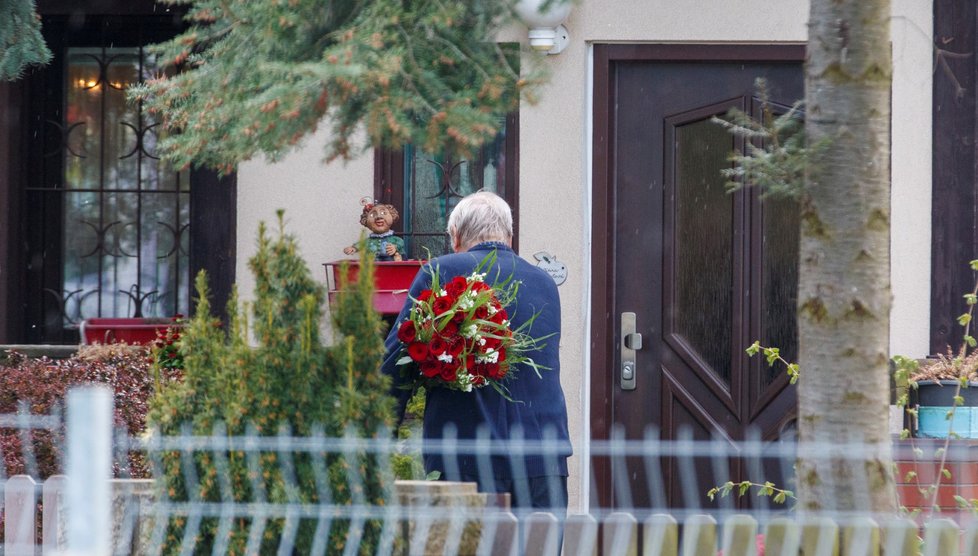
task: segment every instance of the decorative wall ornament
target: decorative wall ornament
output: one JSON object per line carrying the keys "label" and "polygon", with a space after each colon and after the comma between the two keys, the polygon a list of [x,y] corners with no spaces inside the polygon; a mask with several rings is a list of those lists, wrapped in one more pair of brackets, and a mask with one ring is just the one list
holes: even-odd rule
{"label": "decorative wall ornament", "polygon": [[534,258],[538,261],[537,266],[547,272],[554,280],[558,286],[562,284],[566,281],[568,272],[566,266],[561,262],[557,260],[555,256],[545,251],[540,251],[534,254]]}

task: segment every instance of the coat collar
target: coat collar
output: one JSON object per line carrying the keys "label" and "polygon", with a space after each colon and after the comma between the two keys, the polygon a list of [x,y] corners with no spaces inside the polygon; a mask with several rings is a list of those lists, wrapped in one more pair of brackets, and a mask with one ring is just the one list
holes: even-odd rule
{"label": "coat collar", "polygon": [[467,252],[480,251],[491,251],[489,250],[507,251],[512,252],[513,250],[511,247],[502,242],[490,241],[480,243],[470,248]]}

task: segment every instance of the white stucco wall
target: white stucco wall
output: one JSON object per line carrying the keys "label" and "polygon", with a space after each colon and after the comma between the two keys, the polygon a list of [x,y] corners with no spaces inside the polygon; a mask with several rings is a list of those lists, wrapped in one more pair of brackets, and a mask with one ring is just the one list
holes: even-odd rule
{"label": "white stucco wall", "polygon": [[[532,261],[532,253],[546,249],[567,265],[569,278],[560,288],[563,313],[563,336],[561,344],[562,381],[567,398],[572,438],[578,455],[585,451],[588,437],[588,369],[590,245],[590,45],[603,42],[803,42],[807,35],[808,1],[720,0],[580,0],[566,24],[572,40],[564,52],[543,61],[552,71],[552,79],[540,92],[540,104],[520,107],[520,243],[522,255]],[[931,72],[932,5],[930,0],[894,0],[893,170],[892,240],[894,305],[891,320],[891,346],[894,352],[918,357],[927,353],[929,320]],[[238,235],[238,283],[245,298],[254,290],[245,262],[254,251],[254,233],[259,219],[273,221],[276,208],[286,208],[290,230],[301,238],[302,249],[316,276],[324,275],[320,263],[340,257],[342,248],[358,236],[358,198],[372,193],[372,161],[369,156],[345,165],[322,163],[322,133],[310,140],[302,151],[273,166],[256,160],[239,168]],[[572,459],[569,486],[572,508],[585,506],[589,480],[577,457]],[[501,39],[526,40],[523,29],[510,29]]]}
{"label": "white stucco wall", "polygon": [[320,131],[305,141],[301,148],[276,164],[270,164],[262,160],[254,160],[240,165],[238,173],[237,239],[236,279],[242,299],[253,299],[254,280],[247,265],[247,260],[255,254],[258,223],[264,220],[271,230],[277,233],[277,209],[285,209],[286,230],[298,237],[301,251],[316,279],[325,280],[323,263],[343,258],[342,248],[358,241],[362,228],[359,223],[361,197],[373,195],[373,158],[369,153],[349,162],[335,161],[327,165],[324,161],[325,145],[328,139],[327,131]]}

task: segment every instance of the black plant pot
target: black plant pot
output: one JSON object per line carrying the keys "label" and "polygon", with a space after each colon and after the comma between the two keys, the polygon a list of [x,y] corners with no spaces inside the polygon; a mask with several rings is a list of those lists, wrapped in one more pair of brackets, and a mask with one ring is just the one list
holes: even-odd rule
{"label": "black plant pot", "polygon": [[917,390],[911,390],[912,404],[918,406],[918,414],[916,432],[919,437],[946,438],[951,431],[959,438],[978,438],[978,383],[973,382],[966,388],[961,388],[959,394],[964,400],[963,404],[954,410],[953,420],[948,420],[948,415],[953,405],[958,382],[953,380],[929,381],[919,381]]}

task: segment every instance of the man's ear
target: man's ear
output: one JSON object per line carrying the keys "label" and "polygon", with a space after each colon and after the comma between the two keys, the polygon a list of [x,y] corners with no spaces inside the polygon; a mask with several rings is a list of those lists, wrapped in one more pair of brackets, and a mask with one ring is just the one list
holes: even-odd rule
{"label": "man's ear", "polygon": [[461,243],[457,233],[457,229],[453,227],[448,230],[451,247],[453,252],[457,253],[461,251]]}

